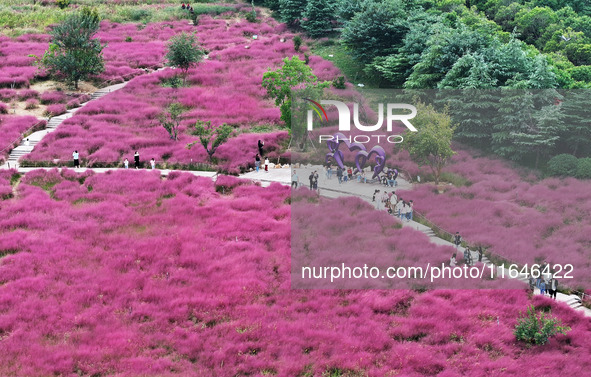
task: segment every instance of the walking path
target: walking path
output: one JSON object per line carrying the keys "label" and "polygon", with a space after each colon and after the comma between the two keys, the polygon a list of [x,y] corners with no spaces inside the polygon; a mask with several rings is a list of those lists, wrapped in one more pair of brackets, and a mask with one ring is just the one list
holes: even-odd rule
{"label": "walking path", "polygon": [[[308,176],[315,171],[319,174],[318,186],[320,195],[331,198],[336,198],[346,196],[356,196],[371,203],[373,194],[376,189],[389,191],[402,190],[411,190],[413,185],[399,177],[396,187],[389,187],[376,183],[362,183],[355,180],[347,182],[339,183],[334,171],[330,180],[322,166],[313,166],[309,165],[296,168],[299,185],[309,186]],[[17,165],[19,159],[32,151],[45,135],[56,130],[63,121],[70,118],[81,108],[90,102],[88,101],[77,108],[69,110],[64,114],[49,119],[48,123],[45,129],[32,134],[22,141],[20,145],[12,150],[6,163],[0,169],[17,168],[20,173],[26,173],[39,168],[21,168]],[[260,182],[262,186],[267,186],[275,182],[290,186],[292,177],[292,169],[286,168],[272,168],[267,171],[261,168],[259,172],[253,171],[244,174],[240,177]],[[453,244],[436,236],[432,229],[415,221],[403,221],[403,226],[410,227],[426,234],[432,243],[439,245],[454,246]],[[575,309],[583,312],[585,316],[591,317],[591,310],[582,306],[580,298],[575,295],[565,295],[558,292],[557,301],[563,302]],[[95,100],[124,87],[128,82],[121,83],[100,89],[91,95],[91,100]],[[183,171],[194,175],[216,179],[217,172],[193,171]],[[90,169],[98,173],[114,170],[120,170],[120,168],[80,168],[74,170],[81,172]],[[497,269],[497,274],[503,266],[494,266],[484,255],[482,261],[486,265]],[[163,176],[167,176],[171,170],[158,170]],[[524,275],[517,278],[528,285],[528,280]],[[472,250],[472,260],[478,260],[478,254]],[[457,255],[462,255],[465,249],[460,247]],[[509,276],[507,269],[504,276]],[[54,168],[42,168],[48,170]],[[539,294],[537,288],[535,293]],[[28,143],[24,140],[28,139]]]}
{"label": "walking path", "polygon": [[[0,167],[1,168],[18,168],[18,162],[22,157],[31,152],[38,143],[49,133],[55,131],[60,124],[65,120],[70,118],[80,109],[91,101],[98,99],[108,94],[124,87],[128,82],[127,80],[126,82],[106,87],[98,90],[91,95],[91,100],[87,101],[76,108],[68,110],[63,114],[54,117],[48,118],[48,122],[45,129],[33,133],[22,140],[19,146],[15,147],[11,152],[5,164]],[[26,141],[28,138],[28,146]]]}
{"label": "walking path", "polygon": [[[332,179],[328,179],[322,166],[306,166],[295,169],[299,180],[299,184],[309,188],[308,178],[311,172],[317,171],[319,175],[319,179],[318,186],[320,195],[331,198],[336,198],[346,196],[356,196],[372,204],[372,195],[376,189],[389,191],[401,189],[402,190],[412,190],[412,184],[400,178],[397,179],[399,186],[392,188],[386,187],[380,184],[359,183],[355,180],[350,182],[339,184],[335,174],[333,173]],[[268,173],[263,170],[250,172],[242,175],[242,177],[268,184],[272,182],[278,182],[287,185],[291,185],[291,177],[292,169],[269,169]],[[447,246],[455,247],[455,245],[448,241],[438,237],[431,228],[415,221],[403,221],[402,225],[422,232],[427,235],[433,244]],[[556,300],[565,303],[575,310],[582,311],[586,317],[591,317],[591,310],[582,306],[581,299],[575,295],[566,295],[558,292]],[[498,277],[501,274],[502,266],[493,265],[487,257],[483,255],[482,262],[488,267],[493,266],[496,270]],[[516,278],[525,284],[529,284],[528,280],[524,275],[520,275]],[[478,261],[478,253],[475,251],[471,251],[472,260]],[[463,255],[464,247],[458,248],[458,255]],[[510,276],[509,270],[505,268],[504,276]],[[541,294],[537,288],[534,291],[535,294]]]}

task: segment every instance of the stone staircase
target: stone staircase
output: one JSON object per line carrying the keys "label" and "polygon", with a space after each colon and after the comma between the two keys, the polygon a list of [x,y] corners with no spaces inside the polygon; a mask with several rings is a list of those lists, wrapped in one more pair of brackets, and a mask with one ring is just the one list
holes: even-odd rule
{"label": "stone staircase", "polygon": [[[72,117],[75,113],[77,111],[91,101],[96,100],[106,95],[122,88],[128,83],[125,82],[100,89],[91,94],[91,99],[78,107],[67,111],[66,113],[53,117],[49,118],[46,126],[44,130],[38,131],[30,135],[22,140],[19,146],[15,147],[10,153],[7,161],[2,168],[14,168],[18,167],[18,162],[21,158],[30,153],[39,142],[41,142],[42,138],[49,133],[55,131],[62,122]],[[27,137],[29,140],[28,146],[26,141]]]}

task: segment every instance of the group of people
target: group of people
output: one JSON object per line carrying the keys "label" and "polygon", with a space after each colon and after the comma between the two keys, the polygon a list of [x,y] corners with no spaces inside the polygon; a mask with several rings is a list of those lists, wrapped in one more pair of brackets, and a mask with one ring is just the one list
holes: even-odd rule
{"label": "group of people", "polygon": [[[463,253],[464,259],[464,263],[469,266],[472,266],[474,263],[472,251],[466,246]],[[456,232],[453,236],[453,242],[457,249],[461,248],[460,247],[462,242],[462,238],[459,232]],[[453,253],[450,259],[450,266],[457,266],[457,258],[456,260],[457,253]],[[481,245],[475,252],[477,252],[478,258],[478,262],[482,262],[483,254],[483,250]]]}
{"label": "group of people", "polygon": [[551,276],[547,278],[541,274],[536,278],[530,275],[529,282],[529,286],[532,293],[534,288],[538,288],[541,295],[548,295],[553,298],[556,299],[558,288],[558,281],[555,277]]}
{"label": "group of people", "polygon": [[[345,166],[342,168],[338,165],[336,169],[336,174],[339,184],[355,180],[360,183],[367,183],[367,179],[365,171],[363,170],[360,171],[356,169],[355,171],[350,167]],[[379,181],[386,186],[391,187],[397,186],[398,169],[388,169],[388,172],[380,177]],[[326,177],[330,180],[333,174],[333,169],[330,161],[325,164],[326,173]]]}
{"label": "group of people", "polygon": [[[258,152],[255,156],[255,168],[256,172],[259,172],[261,163],[261,159],[263,155],[263,153],[264,141],[258,140],[257,146],[258,148]],[[265,157],[264,164],[265,173],[266,172],[268,172],[269,162],[269,161],[268,157]]]}
{"label": "group of people", "polygon": [[185,9],[189,11],[191,13],[195,12],[194,11],[194,9],[190,5],[188,2],[185,6],[184,2],[181,6],[181,9],[185,10]]}
{"label": "group of people", "polygon": [[376,189],[373,194],[372,201],[376,205],[376,209],[381,210],[387,210],[391,214],[403,220],[411,221],[413,218],[413,212],[414,204],[413,200],[406,201],[396,195],[395,191],[388,192],[385,190]]}
{"label": "group of people", "polygon": [[[80,168],[80,156],[79,152],[76,150],[72,153],[74,168]],[[134,156],[134,163],[135,169],[140,169],[141,167],[140,160],[140,156],[138,151],[135,151]],[[150,166],[153,171],[156,167],[155,159],[153,157],[150,161]],[[127,169],[129,168],[129,161],[126,157],[123,162],[124,168]]]}

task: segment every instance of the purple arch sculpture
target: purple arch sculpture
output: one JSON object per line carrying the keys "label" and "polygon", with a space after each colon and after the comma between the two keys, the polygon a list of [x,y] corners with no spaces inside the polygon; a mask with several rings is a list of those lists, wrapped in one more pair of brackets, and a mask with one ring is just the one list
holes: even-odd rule
{"label": "purple arch sculpture", "polygon": [[376,179],[383,170],[385,166],[386,156],[385,150],[380,146],[375,146],[368,152],[364,150],[358,152],[355,158],[355,161],[358,171],[361,171],[365,166],[368,160],[370,160],[373,155],[375,155],[375,166],[373,170],[373,174],[372,179]]}
{"label": "purple arch sculpture", "polygon": [[335,133],[332,140],[327,140],[327,146],[329,150],[325,158],[325,162],[328,163],[332,157],[340,168],[344,168],[344,156],[343,152],[339,150],[340,144],[344,143],[350,151],[358,151],[355,157],[356,172],[358,171],[362,171],[368,161],[375,155],[375,166],[373,170],[373,174],[372,179],[376,179],[383,170],[385,166],[386,156],[385,150],[380,146],[375,146],[368,152],[363,144],[359,143],[350,143],[348,139],[341,133]]}
{"label": "purple arch sculpture", "polygon": [[350,143],[348,139],[341,133],[335,133],[332,140],[327,140],[327,146],[329,150],[329,153],[326,153],[325,161],[327,164],[332,157],[341,169],[344,168],[344,157],[343,152],[339,150],[340,144],[344,143],[351,152],[357,150],[361,151],[365,151],[366,149],[364,145],[359,143]]}

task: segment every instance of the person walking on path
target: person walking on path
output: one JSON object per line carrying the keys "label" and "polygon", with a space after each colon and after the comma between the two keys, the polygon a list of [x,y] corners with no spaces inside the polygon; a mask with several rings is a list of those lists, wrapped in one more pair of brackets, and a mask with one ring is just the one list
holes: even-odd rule
{"label": "person walking on path", "polygon": [[551,297],[556,300],[557,291],[558,287],[558,282],[556,278],[554,277],[552,277],[549,283],[549,289],[550,297]]}
{"label": "person walking on path", "polygon": [[313,190],[314,176],[314,172],[311,172],[309,176],[309,189],[312,190]]}
{"label": "person walking on path", "polygon": [[478,251],[478,262],[482,262],[483,253],[482,246],[479,246]]}
{"label": "person walking on path", "polygon": [[343,173],[342,169],[338,165],[336,173],[339,184],[341,184],[342,183]]}
{"label": "person walking on path", "polygon": [[257,153],[255,156],[255,166],[256,172],[259,172],[261,160],[260,155]]}
{"label": "person walking on path", "polygon": [[265,159],[265,172],[268,172],[269,161],[268,157],[266,158]]}
{"label": "person walking on path", "polygon": [[376,190],[374,193],[375,203],[376,209],[379,210],[381,209],[381,195],[380,190]]}
{"label": "person walking on path", "polygon": [[544,296],[546,293],[546,283],[544,279],[543,278],[540,282],[540,294]]}
{"label": "person walking on path", "polygon": [[535,289],[536,283],[536,282],[533,276],[530,276],[529,281],[529,285],[530,291],[533,295]]}
{"label": "person walking on path", "polygon": [[386,209],[387,211],[387,207],[389,198],[388,193],[384,190],[381,195],[380,200],[381,204],[381,208],[379,208],[383,210]]}
{"label": "person walking on path", "polygon": [[151,168],[153,170],[155,170],[155,160],[153,157],[150,162]]}
{"label": "person walking on path", "polygon": [[261,157],[265,154],[263,154],[263,150],[264,142],[260,140],[258,140],[258,148],[259,154]]}
{"label": "person walking on path", "polygon": [[318,190],[318,185],[319,175],[317,171],[314,171],[313,184],[313,188],[314,190]]}
{"label": "person walking on path", "polygon": [[298,182],[299,180],[295,170],[294,170],[292,175],[291,186],[292,188],[296,188],[297,190]]}
{"label": "person walking on path", "polygon": [[134,156],[134,161],[135,169],[139,169],[140,165],[140,156],[138,151],[135,151]]}
{"label": "person walking on path", "polygon": [[414,204],[413,200],[410,200],[409,203],[409,209],[407,213],[407,217],[408,221],[412,221],[413,220],[413,216]]}
{"label": "person walking on path", "polygon": [[74,168],[80,168],[79,159],[79,154],[77,150],[76,149],[73,153],[73,156]]}
{"label": "person walking on path", "polygon": [[467,248],[465,248],[464,251],[464,259],[465,263],[467,266],[471,266],[472,264],[472,260],[471,251]]}
{"label": "person walking on path", "polygon": [[127,169],[129,168],[129,162],[127,158],[125,158],[124,163],[124,168]]}
{"label": "person walking on path", "polygon": [[29,138],[27,138],[24,142],[24,146],[28,146],[26,147],[30,146]]}
{"label": "person walking on path", "polygon": [[455,235],[454,238],[454,244],[456,245],[456,249],[458,249],[461,244],[462,238],[461,240],[461,236],[458,231]]}
{"label": "person walking on path", "polygon": [[457,264],[456,258],[456,254],[455,253],[453,254],[452,255],[450,259],[450,267],[455,267]]}
{"label": "person walking on path", "polygon": [[326,165],[327,173],[327,179],[329,179],[330,181],[332,174],[332,166],[330,161],[328,161]]}

